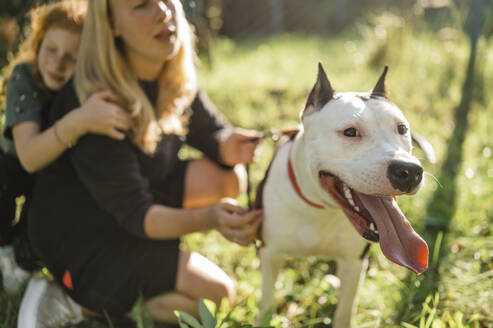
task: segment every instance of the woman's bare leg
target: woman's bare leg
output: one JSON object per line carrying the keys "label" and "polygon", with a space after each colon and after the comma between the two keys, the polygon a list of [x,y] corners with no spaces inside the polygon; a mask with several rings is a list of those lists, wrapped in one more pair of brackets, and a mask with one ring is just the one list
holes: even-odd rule
{"label": "woman's bare leg", "polygon": [[232,304],[235,297],[235,283],[227,276],[225,272],[212,262],[201,255],[197,253],[192,253],[185,251],[180,251],[176,288],[177,291],[152,298],[146,302],[146,307],[153,319],[159,321],[169,323],[175,323],[178,321],[172,311],[178,310],[186,312],[198,318],[198,301],[202,298],[211,299],[218,307],[224,297]]}
{"label": "woman's bare leg", "polygon": [[183,204],[184,208],[194,208],[212,205],[221,199],[226,197],[235,198],[246,189],[246,173],[243,166],[237,165],[234,170],[226,170],[221,168],[209,159],[203,158],[191,162],[188,167],[185,179],[185,195]]}

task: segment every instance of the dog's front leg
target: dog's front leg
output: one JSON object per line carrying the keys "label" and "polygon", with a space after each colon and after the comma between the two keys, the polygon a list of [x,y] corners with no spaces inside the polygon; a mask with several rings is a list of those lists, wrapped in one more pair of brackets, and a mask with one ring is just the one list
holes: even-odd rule
{"label": "dog's front leg", "polygon": [[272,248],[265,246],[260,251],[262,282],[262,298],[261,298],[259,314],[257,321],[260,325],[269,325],[274,308],[275,303],[274,300],[274,286],[280,269],[282,265],[282,258],[279,253],[275,252]]}
{"label": "dog's front leg", "polygon": [[339,300],[334,318],[334,328],[346,328],[353,327],[353,316],[356,305],[356,297],[358,289],[366,271],[367,263],[367,259],[362,259],[339,260],[337,264],[337,275],[341,280],[339,295]]}

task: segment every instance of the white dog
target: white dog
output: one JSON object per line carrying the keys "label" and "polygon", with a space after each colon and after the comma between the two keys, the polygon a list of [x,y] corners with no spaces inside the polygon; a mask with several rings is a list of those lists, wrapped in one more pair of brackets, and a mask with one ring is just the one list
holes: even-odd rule
{"label": "white dog", "polygon": [[309,95],[306,105],[301,114],[302,125],[296,137],[281,148],[274,158],[265,181],[262,197],[265,217],[262,230],[264,245],[260,251],[263,283],[260,310],[261,319],[274,308],[274,284],[285,256],[298,256],[319,255],[337,260],[337,274],[341,281],[338,306],[335,315],[333,328],[349,328],[352,324],[352,318],[358,286],[366,261],[361,255],[369,241],[378,242],[385,256],[392,261],[417,273],[424,272],[428,263],[428,246],[413,229],[399,208],[395,199],[396,195],[413,194],[419,190],[423,183],[423,170],[418,159],[411,155],[412,146],[409,124],[399,108],[387,99],[385,89],[386,67],[373,91],[369,93],[335,93],[328,80],[320,63],[318,79]]}

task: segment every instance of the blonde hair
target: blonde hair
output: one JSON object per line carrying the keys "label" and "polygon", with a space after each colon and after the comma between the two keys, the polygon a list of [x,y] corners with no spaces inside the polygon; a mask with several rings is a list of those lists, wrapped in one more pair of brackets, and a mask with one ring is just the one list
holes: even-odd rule
{"label": "blonde hair", "polygon": [[131,136],[134,143],[143,151],[150,154],[154,153],[157,145],[163,134],[186,134],[185,125],[188,117],[184,114],[195,96],[197,89],[196,74],[194,62],[195,58],[193,43],[193,35],[184,14],[180,1],[172,0],[176,8],[177,34],[179,45],[179,49],[176,55],[165,64],[158,78],[159,89],[157,103],[155,110],[138,82],[138,78],[128,63],[124,54],[117,44],[112,31],[110,5],[109,0],[89,0],[87,19],[81,38],[81,45],[75,72],[75,88],[81,104],[92,94],[102,90],[108,89],[117,95],[119,105],[126,109],[135,119],[135,124]]}
{"label": "blonde hair", "polygon": [[10,63],[4,78],[4,84],[2,90],[4,94],[7,80],[11,74],[14,67],[21,62],[28,62],[32,67],[33,73],[35,80],[41,88],[45,88],[41,78],[37,64],[37,59],[41,44],[47,32],[51,28],[60,28],[68,30],[72,32],[78,33],[82,32],[87,6],[87,2],[80,0],[66,0],[55,3],[40,6],[33,9],[28,13],[31,23],[26,35],[26,39],[21,44],[17,53],[14,58]]}

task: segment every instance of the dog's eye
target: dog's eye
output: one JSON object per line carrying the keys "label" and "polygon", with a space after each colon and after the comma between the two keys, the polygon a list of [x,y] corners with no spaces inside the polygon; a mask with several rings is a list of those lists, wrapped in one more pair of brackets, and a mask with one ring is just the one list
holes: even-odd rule
{"label": "dog's eye", "polygon": [[344,130],[344,135],[348,137],[356,137],[358,136],[358,132],[356,128],[349,128]]}
{"label": "dog's eye", "polygon": [[402,124],[401,123],[398,127],[398,133],[402,135],[405,135],[408,131],[408,129],[406,125]]}

